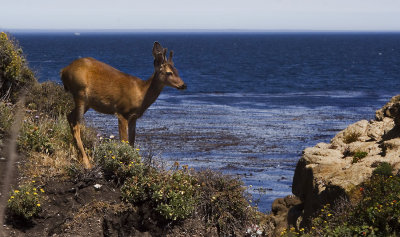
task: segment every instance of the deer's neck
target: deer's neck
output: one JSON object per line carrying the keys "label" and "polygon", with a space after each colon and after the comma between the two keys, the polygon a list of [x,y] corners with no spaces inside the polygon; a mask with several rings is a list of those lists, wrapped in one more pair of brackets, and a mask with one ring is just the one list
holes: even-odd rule
{"label": "deer's neck", "polygon": [[147,92],[145,92],[142,104],[142,111],[141,115],[151,104],[153,104],[160,94],[164,87],[163,83],[161,83],[158,79],[158,73],[154,73],[146,82],[145,91]]}

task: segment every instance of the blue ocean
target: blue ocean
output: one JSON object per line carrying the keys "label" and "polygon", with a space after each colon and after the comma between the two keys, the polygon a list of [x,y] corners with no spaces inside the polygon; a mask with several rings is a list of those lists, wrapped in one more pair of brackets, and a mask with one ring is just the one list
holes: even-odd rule
{"label": "blue ocean", "polygon": [[[376,110],[383,106],[391,97],[400,93],[400,34],[395,33],[186,33],[66,33],[19,33],[13,34],[22,47],[30,65],[35,71],[40,81],[52,80],[60,83],[59,70],[77,58],[90,56],[107,63],[124,72],[146,79],[151,76],[153,69],[152,46],[154,41],[159,41],[164,47],[174,50],[174,62],[188,88],[185,92],[167,87],[157,100],[137,123],[137,143],[144,154],[155,156],[168,166],[175,161],[197,169],[209,168],[241,177],[253,195],[254,200],[262,211],[270,210],[273,199],[290,194],[294,169],[303,149],[321,142],[329,142],[338,131],[361,119],[373,120]],[[98,128],[103,136],[118,135],[117,120],[112,116],[106,116],[90,110],[85,116],[86,122]]]}

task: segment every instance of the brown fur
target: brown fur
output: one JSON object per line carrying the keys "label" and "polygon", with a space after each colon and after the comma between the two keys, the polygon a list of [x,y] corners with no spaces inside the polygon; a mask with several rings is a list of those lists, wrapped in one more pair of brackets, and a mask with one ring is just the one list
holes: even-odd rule
{"label": "brown fur", "polygon": [[83,161],[86,168],[90,168],[91,166],[83,147],[80,135],[80,124],[83,118],[83,115],[90,107],[101,113],[110,114],[114,114],[118,117],[119,129],[119,133],[121,140],[129,141],[132,146],[134,145],[135,135],[136,119],[142,116],[145,111],[158,97],[165,85],[180,89],[184,89],[187,87],[180,77],[172,61],[172,50],[167,61],[166,57],[167,49],[163,49],[159,43],[155,42],[153,47],[154,67],[154,74],[146,81],[122,72],[104,63],[92,58],[81,58],[74,61],[68,66],[61,70],[61,78],[65,89],[73,95],[75,107],[68,116],[69,121],[74,139]]}

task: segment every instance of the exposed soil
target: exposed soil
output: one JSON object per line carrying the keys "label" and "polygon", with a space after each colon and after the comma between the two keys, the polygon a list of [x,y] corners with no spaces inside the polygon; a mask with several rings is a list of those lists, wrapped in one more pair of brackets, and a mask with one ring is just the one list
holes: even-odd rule
{"label": "exposed soil", "polygon": [[[43,211],[31,223],[21,222],[17,220],[8,218],[4,227],[5,236],[77,236],[179,236],[183,236],[204,235],[205,229],[200,222],[192,219],[175,225],[163,222],[161,218],[155,214],[150,212],[146,203],[138,206],[133,206],[122,201],[119,188],[114,182],[105,180],[99,168],[79,174],[74,180],[68,180],[56,178],[47,182],[42,186],[45,191],[46,198],[42,203]],[[93,187],[96,183],[102,185],[100,189]]]}

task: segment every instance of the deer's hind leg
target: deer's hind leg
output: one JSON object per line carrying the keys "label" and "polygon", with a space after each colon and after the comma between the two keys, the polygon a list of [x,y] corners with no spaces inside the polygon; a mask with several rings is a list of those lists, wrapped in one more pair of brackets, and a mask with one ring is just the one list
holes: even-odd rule
{"label": "deer's hind leg", "polygon": [[84,149],[83,144],[81,138],[81,131],[80,127],[83,120],[83,116],[85,112],[86,112],[88,108],[85,105],[84,101],[76,99],[75,102],[75,107],[67,117],[68,121],[70,125],[75,144],[80,154],[80,157],[86,169],[88,169],[92,168],[92,165],[91,165]]}

